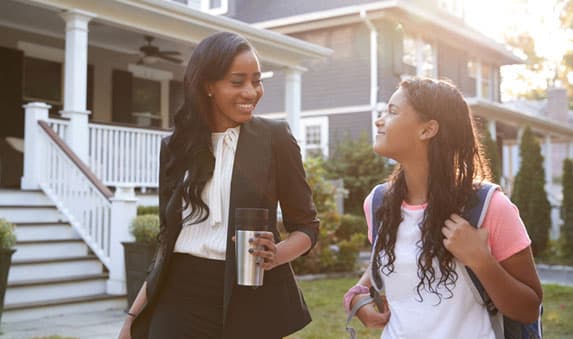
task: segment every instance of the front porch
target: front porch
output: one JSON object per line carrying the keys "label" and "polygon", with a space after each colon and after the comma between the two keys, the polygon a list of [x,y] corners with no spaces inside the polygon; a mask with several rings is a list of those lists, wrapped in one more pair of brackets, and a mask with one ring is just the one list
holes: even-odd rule
{"label": "front porch", "polygon": [[[28,220],[34,213],[19,213],[39,206],[15,206],[16,202],[0,204],[1,214],[15,223],[19,234],[26,227],[31,230],[43,225],[65,230],[65,244],[79,242],[76,250],[97,259],[102,267],[96,279],[103,280],[96,290],[107,295],[125,295],[125,278],[122,242],[132,240],[127,229],[137,205],[136,193],[148,193],[147,201],[155,201],[154,193],[158,185],[160,139],[169,134],[173,115],[183,100],[182,85],[185,62],[196,44],[210,34],[221,31],[234,31],[246,37],[257,49],[264,73],[271,77],[273,72],[285,73],[284,107],[293,132],[298,138],[300,109],[302,62],[326,57],[330,50],[278,34],[261,30],[231,19],[214,16],[168,0],[113,0],[91,1],[41,0],[8,0],[0,3],[0,73],[7,75],[0,77],[0,110],[3,114],[0,130],[0,169],[17,169],[10,171],[0,171],[0,186],[33,192],[54,215],[52,220]],[[54,308],[63,312],[75,309],[57,308],[58,300],[71,299],[57,294],[46,300],[50,288],[44,284],[69,283],[83,273],[68,271],[62,266],[55,270],[72,276],[51,278],[19,276],[12,286],[33,285],[35,290],[25,295],[12,292],[6,309],[18,309],[18,315],[3,317],[5,321],[35,318]],[[63,242],[45,231],[41,237],[17,243],[18,251],[28,256],[15,259],[20,272],[26,273],[26,265],[62,265],[71,258],[46,259],[42,252],[26,248]],[[144,44],[167,52],[167,59],[143,54],[140,49]],[[2,191],[8,202],[20,191]],[[78,251],[72,260],[87,260]],[[36,312],[42,303],[46,304],[46,311]]]}

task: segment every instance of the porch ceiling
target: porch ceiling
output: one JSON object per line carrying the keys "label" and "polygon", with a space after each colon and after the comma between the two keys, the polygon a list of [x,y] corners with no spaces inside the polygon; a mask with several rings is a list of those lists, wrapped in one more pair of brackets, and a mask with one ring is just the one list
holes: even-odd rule
{"label": "porch ceiling", "polygon": [[573,141],[573,126],[544,117],[532,115],[505,107],[503,105],[475,98],[471,98],[467,100],[473,112],[478,116],[498,121],[506,125],[511,126],[517,129],[521,126],[529,125],[533,131],[541,135],[550,135],[556,141],[560,141],[569,142]]}
{"label": "porch ceiling", "polygon": [[108,0],[88,1],[66,0],[2,0],[0,4],[0,24],[48,35],[63,37],[65,32],[64,20],[57,15],[58,12],[76,9],[94,14],[95,18],[90,23],[89,44],[133,54],[138,53],[140,46],[144,43],[143,35],[148,34],[158,38],[154,42],[159,48],[180,51],[185,58],[189,56],[191,48],[204,38],[216,32],[225,31],[232,31],[243,35],[255,46],[263,63],[271,67],[299,67],[306,60],[323,58],[330,54],[331,50],[280,34],[255,28],[249,25],[229,18],[213,16],[181,5],[163,0]]}

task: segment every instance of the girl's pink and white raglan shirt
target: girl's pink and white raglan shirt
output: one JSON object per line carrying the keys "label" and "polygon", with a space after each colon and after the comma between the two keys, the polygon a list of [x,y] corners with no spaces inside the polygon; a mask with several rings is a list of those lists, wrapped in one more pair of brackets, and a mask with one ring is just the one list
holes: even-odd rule
{"label": "girl's pink and white raglan shirt", "polygon": [[[399,225],[395,249],[394,272],[388,275],[382,274],[386,295],[391,313],[390,319],[382,334],[382,338],[495,338],[487,312],[484,307],[475,300],[470,283],[461,270],[465,269],[461,263],[456,261],[457,282],[451,289],[452,295],[442,286],[438,290],[443,296],[441,300],[434,294],[424,290],[419,291],[424,301],[420,301],[416,288],[419,281],[417,274],[417,258],[421,251],[419,244],[421,237],[420,225],[423,219],[426,205],[409,205],[404,202],[402,206],[403,222]],[[489,231],[489,244],[492,255],[499,261],[503,261],[532,244],[516,207],[501,191],[496,191],[493,195],[482,226]],[[372,241],[372,191],[364,201],[364,210],[368,226],[368,239]],[[439,275],[439,267],[435,264],[435,270]]]}

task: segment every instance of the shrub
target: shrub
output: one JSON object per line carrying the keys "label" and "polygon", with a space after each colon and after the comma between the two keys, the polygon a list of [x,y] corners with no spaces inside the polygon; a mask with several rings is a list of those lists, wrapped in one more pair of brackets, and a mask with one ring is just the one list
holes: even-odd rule
{"label": "shrub", "polygon": [[485,157],[491,171],[492,177],[492,181],[496,183],[500,183],[501,173],[501,165],[497,143],[493,140],[488,128],[484,128],[482,135],[482,142],[484,150]]}
{"label": "shrub", "polygon": [[564,222],[561,228],[560,235],[561,255],[566,259],[573,260],[573,160],[569,159],[565,159],[563,165],[563,198],[561,210],[561,216]]}
{"label": "shrub", "polygon": [[152,243],[156,241],[159,230],[159,216],[155,214],[148,214],[144,215],[139,215],[134,218],[131,224],[130,229],[131,234],[135,237],[135,242],[148,243]]}
{"label": "shrub", "polygon": [[514,186],[511,197],[512,200],[519,209],[521,217],[525,224],[532,241],[532,249],[535,256],[541,255],[547,247],[549,236],[549,231],[551,224],[550,212],[551,208],[545,189],[545,173],[543,165],[543,159],[540,146],[529,126],[528,125],[525,129],[521,139],[520,152],[521,161],[519,170],[515,178]]}
{"label": "shrub", "polygon": [[357,215],[361,215],[363,201],[368,194],[376,184],[381,183],[383,179],[391,172],[391,166],[388,166],[386,160],[374,152],[372,146],[372,142],[366,134],[362,134],[358,139],[354,140],[348,136],[342,140],[338,141],[335,152],[324,165],[330,179],[344,178],[344,188],[348,191],[348,195],[345,199],[345,212]]}
{"label": "shrub", "polygon": [[138,206],[137,209],[137,215],[139,215],[154,214],[159,215],[159,206]]}
{"label": "shrub", "polygon": [[340,217],[340,222],[335,232],[336,238],[343,240],[350,240],[354,234],[366,234],[367,230],[367,226],[364,217],[350,214],[345,214]]}
{"label": "shrub", "polygon": [[16,242],[16,238],[15,234],[14,225],[5,219],[0,218],[0,248],[7,249],[13,248]]}

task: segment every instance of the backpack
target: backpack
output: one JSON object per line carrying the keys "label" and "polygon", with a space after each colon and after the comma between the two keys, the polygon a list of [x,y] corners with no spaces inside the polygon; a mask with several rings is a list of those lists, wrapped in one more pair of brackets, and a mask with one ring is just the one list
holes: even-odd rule
{"label": "backpack", "polygon": [[[502,315],[497,309],[475,274],[467,266],[465,270],[461,270],[467,274],[473,283],[473,287],[474,296],[479,303],[483,304],[488,312],[497,339],[542,339],[542,329],[541,316],[543,312],[543,308],[541,305],[538,319],[534,323],[528,324],[524,324],[511,319]],[[475,192],[475,197],[469,200],[468,205],[464,210],[463,217],[473,226],[477,228],[481,227],[487,211],[488,206],[495,191],[501,188],[497,185],[483,182]],[[386,184],[381,184],[375,187],[372,200],[372,249],[371,262],[373,264],[374,254],[374,250],[378,234],[378,228],[380,224],[376,211],[381,207],[386,189]],[[378,270],[371,264],[371,277],[372,283],[379,291],[383,289],[383,282]]]}

